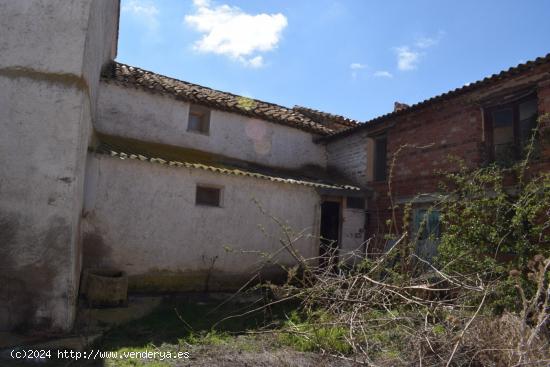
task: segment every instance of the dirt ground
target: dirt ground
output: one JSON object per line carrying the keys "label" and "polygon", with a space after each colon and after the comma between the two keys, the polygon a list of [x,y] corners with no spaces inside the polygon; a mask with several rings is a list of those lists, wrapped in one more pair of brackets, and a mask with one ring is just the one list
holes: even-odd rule
{"label": "dirt ground", "polygon": [[[0,356],[0,366],[12,366],[17,367],[34,366],[55,367],[59,366],[118,367],[135,367],[139,366],[160,367],[201,366],[261,366],[287,366],[298,367],[353,366],[360,365],[352,361],[327,355],[320,352],[307,352],[299,351],[281,342],[277,335],[276,330],[287,318],[294,306],[288,305],[273,307],[242,317],[233,317],[258,306],[255,302],[241,302],[223,304],[219,301],[200,301],[183,298],[165,298],[161,300],[153,300],[143,298],[126,309],[96,310],[84,310],[76,332],[81,336],[96,335],[100,329],[102,335],[91,344],[80,349],[82,357],[86,352],[86,358],[55,358],[57,351],[52,348],[52,358],[16,360],[9,357],[9,348],[3,350]],[[21,346],[19,350],[37,348],[37,345]],[[174,357],[178,353],[187,353],[179,358],[167,358],[169,353]],[[145,353],[156,353],[156,355],[145,358]]]}
{"label": "dirt ground", "polygon": [[190,349],[190,359],[175,366],[198,366],[202,367],[213,366],[242,367],[248,366],[263,367],[279,366],[294,367],[300,367],[313,366],[318,367],[341,366],[346,367],[359,366],[358,363],[316,353],[304,352],[298,352],[289,348],[269,349],[258,351],[248,351],[236,350],[230,346],[204,346]]}

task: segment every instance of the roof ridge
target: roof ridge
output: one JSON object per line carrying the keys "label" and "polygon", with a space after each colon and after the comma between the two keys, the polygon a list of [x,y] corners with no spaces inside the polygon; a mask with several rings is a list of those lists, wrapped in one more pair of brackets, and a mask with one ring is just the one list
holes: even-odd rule
{"label": "roof ridge", "polygon": [[380,122],[392,117],[400,116],[417,110],[432,103],[444,100],[461,94],[470,92],[484,85],[495,82],[502,79],[542,64],[550,63],[550,52],[544,56],[536,58],[506,69],[470,83],[464,84],[463,86],[455,88],[413,104],[404,109],[387,113],[376,117],[366,121],[362,124],[333,132],[324,138],[329,139],[333,137],[337,137],[346,135],[362,128],[366,128],[371,124]]}
{"label": "roof ridge", "polygon": [[218,90],[160,74],[137,67],[114,61],[106,65],[102,72],[103,79],[124,85],[131,85],[142,88],[153,93],[157,92],[174,96],[192,102],[209,106],[218,109],[259,118],[321,135],[329,135],[333,130],[319,122],[291,108],[283,106],[277,104]]}
{"label": "roof ridge", "polygon": [[307,114],[308,113],[322,116],[329,119],[336,121],[338,123],[349,126],[355,126],[361,123],[357,120],[349,118],[345,116],[328,112],[327,112],[312,108],[298,105],[294,105],[293,109],[299,112]]}
{"label": "roof ridge", "polygon": [[239,95],[234,93],[221,90],[205,86],[176,78],[148,70],[138,67],[116,61],[111,61],[114,63],[128,67],[140,70],[143,72],[147,73],[164,78],[170,79],[174,81],[184,83],[193,86],[210,90],[214,92],[225,94],[254,101],[256,102],[268,104],[274,106],[292,111],[293,109],[286,106],[275,103],[257,99],[255,98]]}

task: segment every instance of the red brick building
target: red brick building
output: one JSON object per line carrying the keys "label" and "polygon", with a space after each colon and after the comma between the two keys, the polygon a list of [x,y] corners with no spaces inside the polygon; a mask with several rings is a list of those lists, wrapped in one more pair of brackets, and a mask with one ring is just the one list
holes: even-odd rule
{"label": "red brick building", "polygon": [[[550,54],[545,56],[429,99],[411,106],[396,103],[394,111],[359,126],[338,132],[326,138],[329,155],[329,164],[343,172],[367,189],[367,215],[365,238],[375,238],[367,252],[378,252],[384,244],[383,235],[391,231],[386,224],[391,217],[391,203],[388,194],[390,181],[393,202],[397,205],[413,201],[414,216],[426,215],[422,209],[429,206],[438,190],[440,178],[435,172],[456,170],[457,165],[447,158],[451,156],[458,157],[471,167],[481,166],[491,162],[512,161],[520,158],[522,149],[536,124],[537,118],[550,111]],[[550,170],[550,153],[549,128],[547,123],[542,126],[538,142],[541,156],[531,165],[534,170]]]}

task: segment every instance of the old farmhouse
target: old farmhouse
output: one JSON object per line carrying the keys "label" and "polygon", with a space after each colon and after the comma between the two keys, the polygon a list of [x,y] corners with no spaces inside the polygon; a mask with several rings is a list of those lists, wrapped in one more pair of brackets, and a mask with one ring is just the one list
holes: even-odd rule
{"label": "old farmhouse", "polygon": [[[541,114],[550,112],[550,54],[411,106],[397,104],[394,112],[363,123],[303,107],[285,107],[200,86],[116,62],[119,4],[118,0],[80,0],[71,2],[31,0],[0,2],[0,148],[0,331],[21,328],[70,330],[75,317],[82,271],[91,268],[117,269],[128,274],[130,292],[226,291],[238,289],[253,276],[274,280],[284,274],[278,264],[293,265],[293,259],[279,249],[282,233],[290,230],[302,257],[314,258],[324,250],[320,237],[335,240],[340,255],[350,261],[384,250],[385,224],[390,215],[387,192],[390,173],[397,204],[415,199],[415,216],[419,217],[437,189],[436,170],[453,169],[446,157],[452,153],[474,166],[501,159],[514,159]],[[543,130],[540,140],[542,154],[534,169],[547,170],[550,166],[550,145]],[[399,158],[390,172],[390,162],[398,151]],[[277,254],[266,263],[265,254]]]}

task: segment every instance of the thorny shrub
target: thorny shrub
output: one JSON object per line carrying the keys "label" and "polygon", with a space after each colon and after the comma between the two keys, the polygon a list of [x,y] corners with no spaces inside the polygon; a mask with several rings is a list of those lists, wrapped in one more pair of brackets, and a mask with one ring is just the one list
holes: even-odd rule
{"label": "thorny shrub", "polygon": [[[288,268],[288,281],[283,285],[265,284],[276,296],[274,302],[300,300],[299,313],[293,314],[280,332],[281,340],[302,350],[315,350],[374,366],[547,366],[550,362],[549,332],[550,204],[550,176],[547,172],[535,175],[528,169],[532,159],[531,155],[537,135],[535,131],[524,160],[511,167],[489,166],[472,170],[459,163],[456,171],[442,174],[442,193],[430,209],[441,213],[441,233],[435,259],[425,259],[416,252],[416,239],[410,235],[410,205],[404,205],[403,231],[391,235],[392,246],[382,255],[357,262],[356,257],[333,253],[327,254],[328,259],[305,259],[293,245],[304,233],[295,233],[288,225],[282,225],[282,249],[295,258],[296,267]],[[389,227],[398,228],[390,220]]]}

